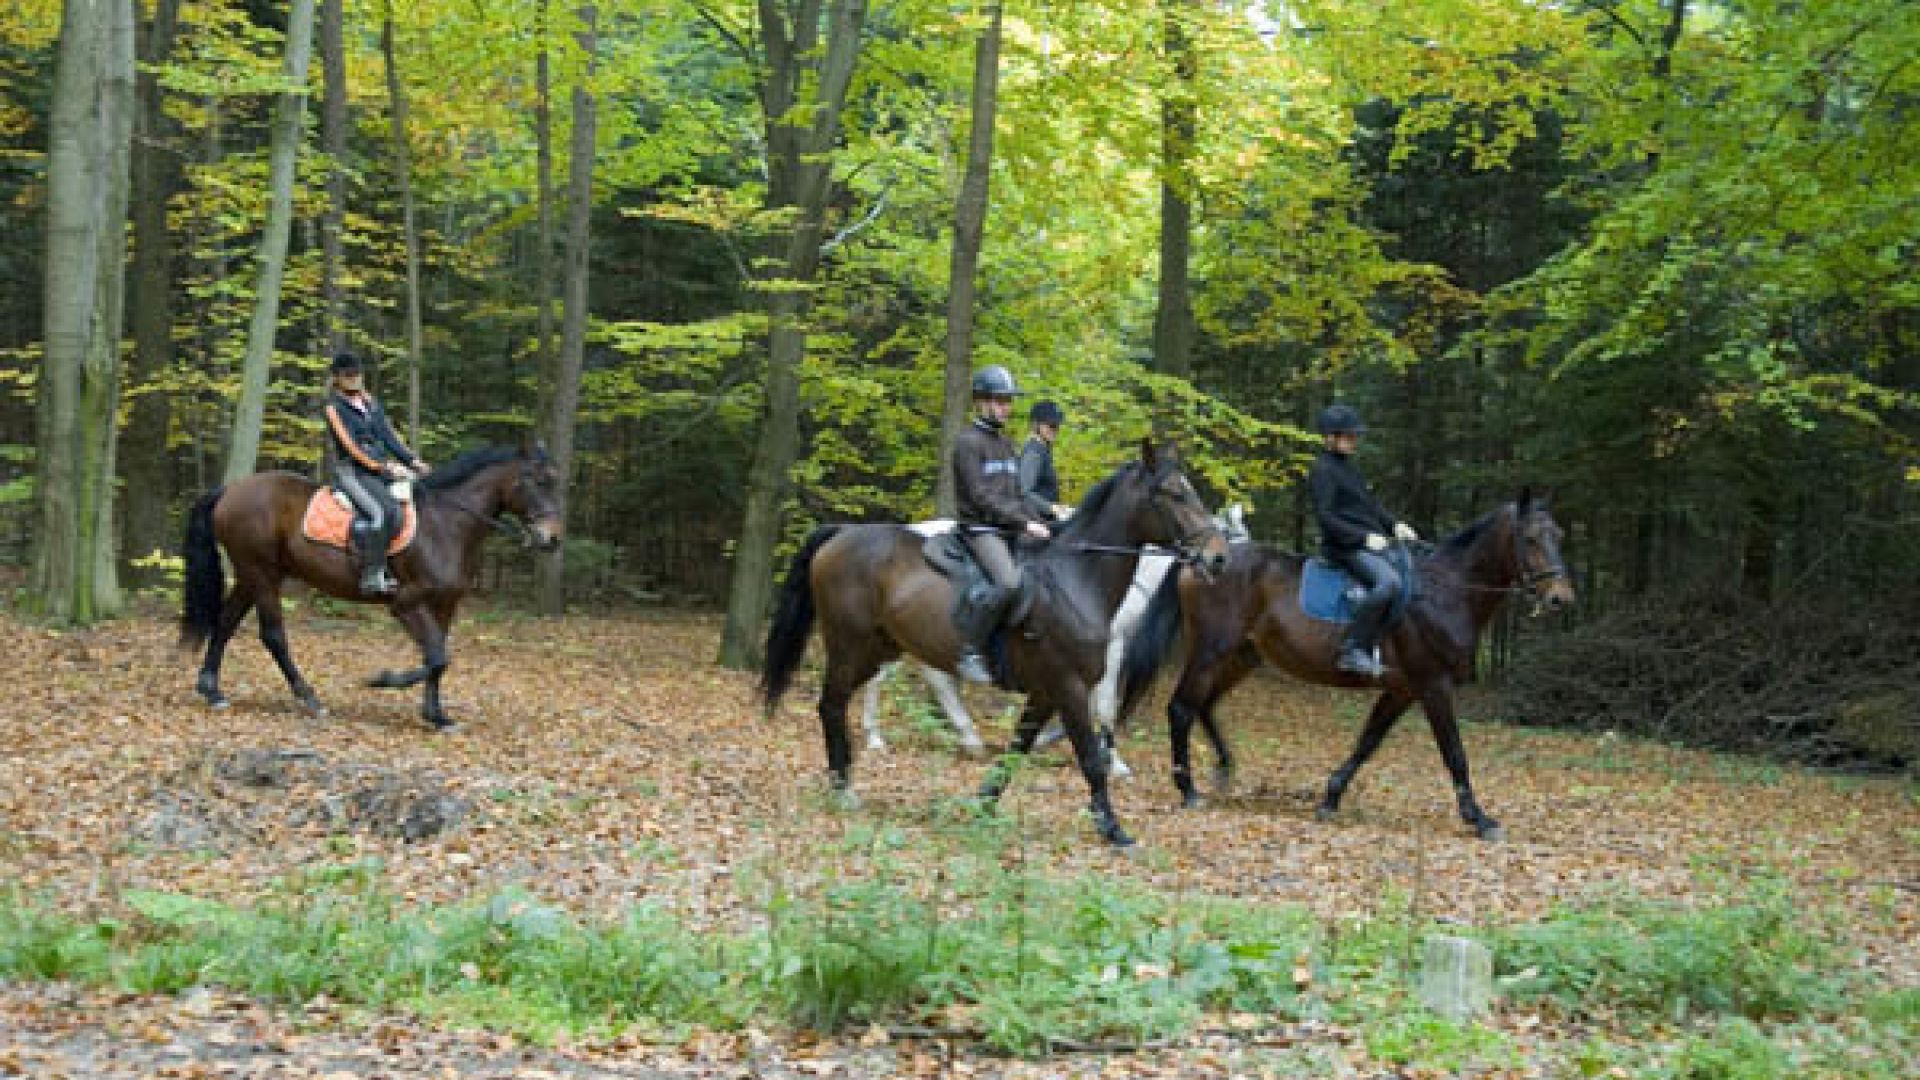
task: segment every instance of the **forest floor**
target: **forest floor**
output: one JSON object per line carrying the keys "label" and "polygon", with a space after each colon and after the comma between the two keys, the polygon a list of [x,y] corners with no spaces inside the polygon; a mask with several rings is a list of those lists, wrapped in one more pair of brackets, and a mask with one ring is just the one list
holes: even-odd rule
{"label": "forest floor", "polygon": [[[755,706],[751,678],[715,667],[719,620],[697,615],[574,617],[556,623],[478,613],[459,626],[444,694],[459,730],[437,735],[417,720],[418,692],[364,689],[371,671],[415,662],[402,633],[374,613],[303,611],[289,619],[292,647],[332,714],[317,721],[299,712],[249,625],[230,653],[224,682],[234,706],[214,713],[191,692],[196,659],[176,651],[172,623],[149,615],[70,635],[0,619],[9,686],[0,720],[0,890],[80,918],[111,916],[136,891],[190,894],[244,907],[273,895],[289,876],[351,863],[402,904],[462,904],[517,888],[587,918],[613,918],[640,902],[660,903],[695,932],[729,932],[766,917],[739,882],[750,871],[800,894],[834,876],[836,859],[877,823],[909,836],[889,857],[911,861],[938,807],[971,792],[988,766],[961,757],[930,722],[903,716],[906,680],[889,693],[892,751],[861,756],[855,772],[863,808],[842,812],[827,805],[811,672],[771,717]],[[1836,775],[1610,738],[1470,724],[1465,736],[1481,801],[1508,829],[1506,842],[1482,843],[1458,820],[1440,761],[1418,716],[1401,726],[1351,790],[1337,822],[1316,822],[1312,803],[1354,737],[1367,700],[1258,675],[1222,707],[1240,762],[1233,792],[1196,811],[1178,810],[1158,724],[1144,723],[1122,748],[1138,775],[1115,784],[1115,807],[1142,847],[1129,858],[1101,846],[1084,815],[1085,787],[1057,749],[1015,781],[1003,809],[1018,826],[1020,863],[1043,877],[1099,876],[1161,893],[1291,905],[1322,921],[1405,915],[1471,927],[1528,920],[1605,895],[1710,905],[1750,880],[1775,880],[1846,925],[1860,974],[1885,989],[1920,986],[1920,801],[1911,777]],[[1441,1075],[1395,1065],[1376,1044],[1333,1026],[1292,1028],[1275,1039],[1238,1038],[1218,1025],[1130,1052],[1007,1058],[943,1035],[874,1028],[825,1037],[777,1023],[672,1037],[528,1041],[326,999],[273,1003],[214,988],[148,996],[94,983],[0,982],[0,1077],[980,1076]],[[1525,1049],[1529,1041],[1587,1037],[1504,1002],[1488,1023],[1522,1048],[1513,1065],[1475,1075],[1551,1075]],[[990,745],[1009,735],[999,696],[973,695]]]}

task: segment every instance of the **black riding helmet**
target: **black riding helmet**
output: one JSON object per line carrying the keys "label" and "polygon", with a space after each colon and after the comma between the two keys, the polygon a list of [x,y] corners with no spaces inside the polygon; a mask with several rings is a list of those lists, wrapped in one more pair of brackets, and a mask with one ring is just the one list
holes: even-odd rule
{"label": "black riding helmet", "polygon": [[330,365],[330,374],[337,376],[347,374],[358,374],[363,372],[362,362],[356,355],[349,352],[339,352],[332,357]]}
{"label": "black riding helmet", "polygon": [[972,382],[972,395],[977,398],[995,396],[1015,397],[1022,394],[1009,371],[1005,367],[998,365],[990,365],[982,368],[974,374]]}
{"label": "black riding helmet", "polygon": [[1065,419],[1064,412],[1058,404],[1050,400],[1043,400],[1035,404],[1030,411],[1029,418],[1031,423],[1058,426],[1062,425]]}
{"label": "black riding helmet", "polygon": [[1317,425],[1322,436],[1343,433],[1363,434],[1369,430],[1353,407],[1343,403],[1335,403],[1326,407],[1318,414]]}

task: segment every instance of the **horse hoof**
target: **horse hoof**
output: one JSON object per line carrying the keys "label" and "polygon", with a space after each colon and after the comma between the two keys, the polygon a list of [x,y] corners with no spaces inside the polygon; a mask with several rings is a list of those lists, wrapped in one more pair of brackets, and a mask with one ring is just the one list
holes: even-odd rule
{"label": "horse hoof", "polygon": [[1128,779],[1134,777],[1134,771],[1116,754],[1109,757],[1109,776],[1115,779]]}
{"label": "horse hoof", "polygon": [[1183,797],[1181,804],[1182,810],[1196,810],[1204,808],[1206,804],[1205,798],[1197,794],[1191,794]]}
{"label": "horse hoof", "polygon": [[1329,806],[1323,804],[1316,808],[1315,815],[1316,820],[1322,822],[1329,822],[1335,820],[1337,816],[1337,808]]}
{"label": "horse hoof", "polygon": [[219,694],[206,697],[207,706],[216,711],[223,711],[231,708],[231,701],[223,694]]}
{"label": "horse hoof", "polygon": [[1506,833],[1503,827],[1496,822],[1488,821],[1480,824],[1476,830],[1479,839],[1491,842],[1499,842],[1506,840]]}
{"label": "horse hoof", "polygon": [[1136,847],[1137,843],[1123,828],[1116,824],[1104,831],[1104,837],[1115,851],[1127,851]]}
{"label": "horse hoof", "polygon": [[960,748],[961,753],[970,760],[982,760],[989,756],[989,749],[982,743],[974,742],[972,743],[961,743]]}
{"label": "horse hoof", "polygon": [[861,806],[861,800],[855,792],[847,788],[838,788],[831,791],[829,800],[834,809],[843,812],[853,812],[859,810]]}
{"label": "horse hoof", "polygon": [[300,704],[311,719],[325,719],[329,715],[326,707],[316,699],[305,699]]}
{"label": "horse hoof", "polygon": [[1233,783],[1233,773],[1226,769],[1216,769],[1213,774],[1213,786],[1216,792],[1223,795],[1230,794]]}
{"label": "horse hoof", "polygon": [[883,741],[875,740],[867,743],[865,747],[866,752],[875,754],[882,753],[888,750],[888,745]]}

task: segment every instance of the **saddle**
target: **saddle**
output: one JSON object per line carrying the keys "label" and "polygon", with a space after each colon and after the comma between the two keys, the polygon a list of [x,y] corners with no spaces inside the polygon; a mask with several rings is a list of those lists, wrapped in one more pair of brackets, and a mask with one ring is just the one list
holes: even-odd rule
{"label": "saddle", "polygon": [[[1346,570],[1320,556],[1311,556],[1303,562],[1298,598],[1302,611],[1311,618],[1331,623],[1344,624],[1353,622],[1357,597],[1364,596],[1365,590]],[[1412,558],[1404,551],[1394,550],[1387,556],[1401,575],[1402,585],[1383,622],[1383,632],[1399,622],[1412,602],[1419,595],[1417,574],[1413,571]]]}
{"label": "saddle", "polygon": [[[302,520],[302,532],[306,539],[322,545],[350,551],[349,534],[355,515],[351,502],[344,494],[333,488],[320,488],[314,492]],[[415,505],[411,501],[401,503],[402,522],[389,541],[388,555],[397,554],[406,549],[414,539],[418,523]]]}

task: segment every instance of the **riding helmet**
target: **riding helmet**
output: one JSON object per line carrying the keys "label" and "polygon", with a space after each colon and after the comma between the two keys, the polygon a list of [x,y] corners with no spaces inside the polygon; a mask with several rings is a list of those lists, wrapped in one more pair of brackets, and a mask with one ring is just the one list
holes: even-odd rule
{"label": "riding helmet", "polygon": [[360,373],[363,369],[361,360],[353,353],[343,351],[335,354],[331,359],[330,372],[335,375]]}
{"label": "riding helmet", "polygon": [[1321,434],[1351,433],[1358,434],[1365,433],[1368,429],[1354,408],[1344,403],[1335,403],[1324,408],[1318,415],[1318,428]]}
{"label": "riding helmet", "polygon": [[1018,396],[1022,393],[1018,388],[1011,373],[1004,367],[999,365],[990,365],[982,368],[974,374],[972,382],[972,395],[976,397],[997,396]]}
{"label": "riding helmet", "polygon": [[1043,400],[1036,403],[1031,409],[1029,418],[1031,423],[1058,426],[1063,424],[1065,419],[1064,412],[1058,404],[1050,400]]}

